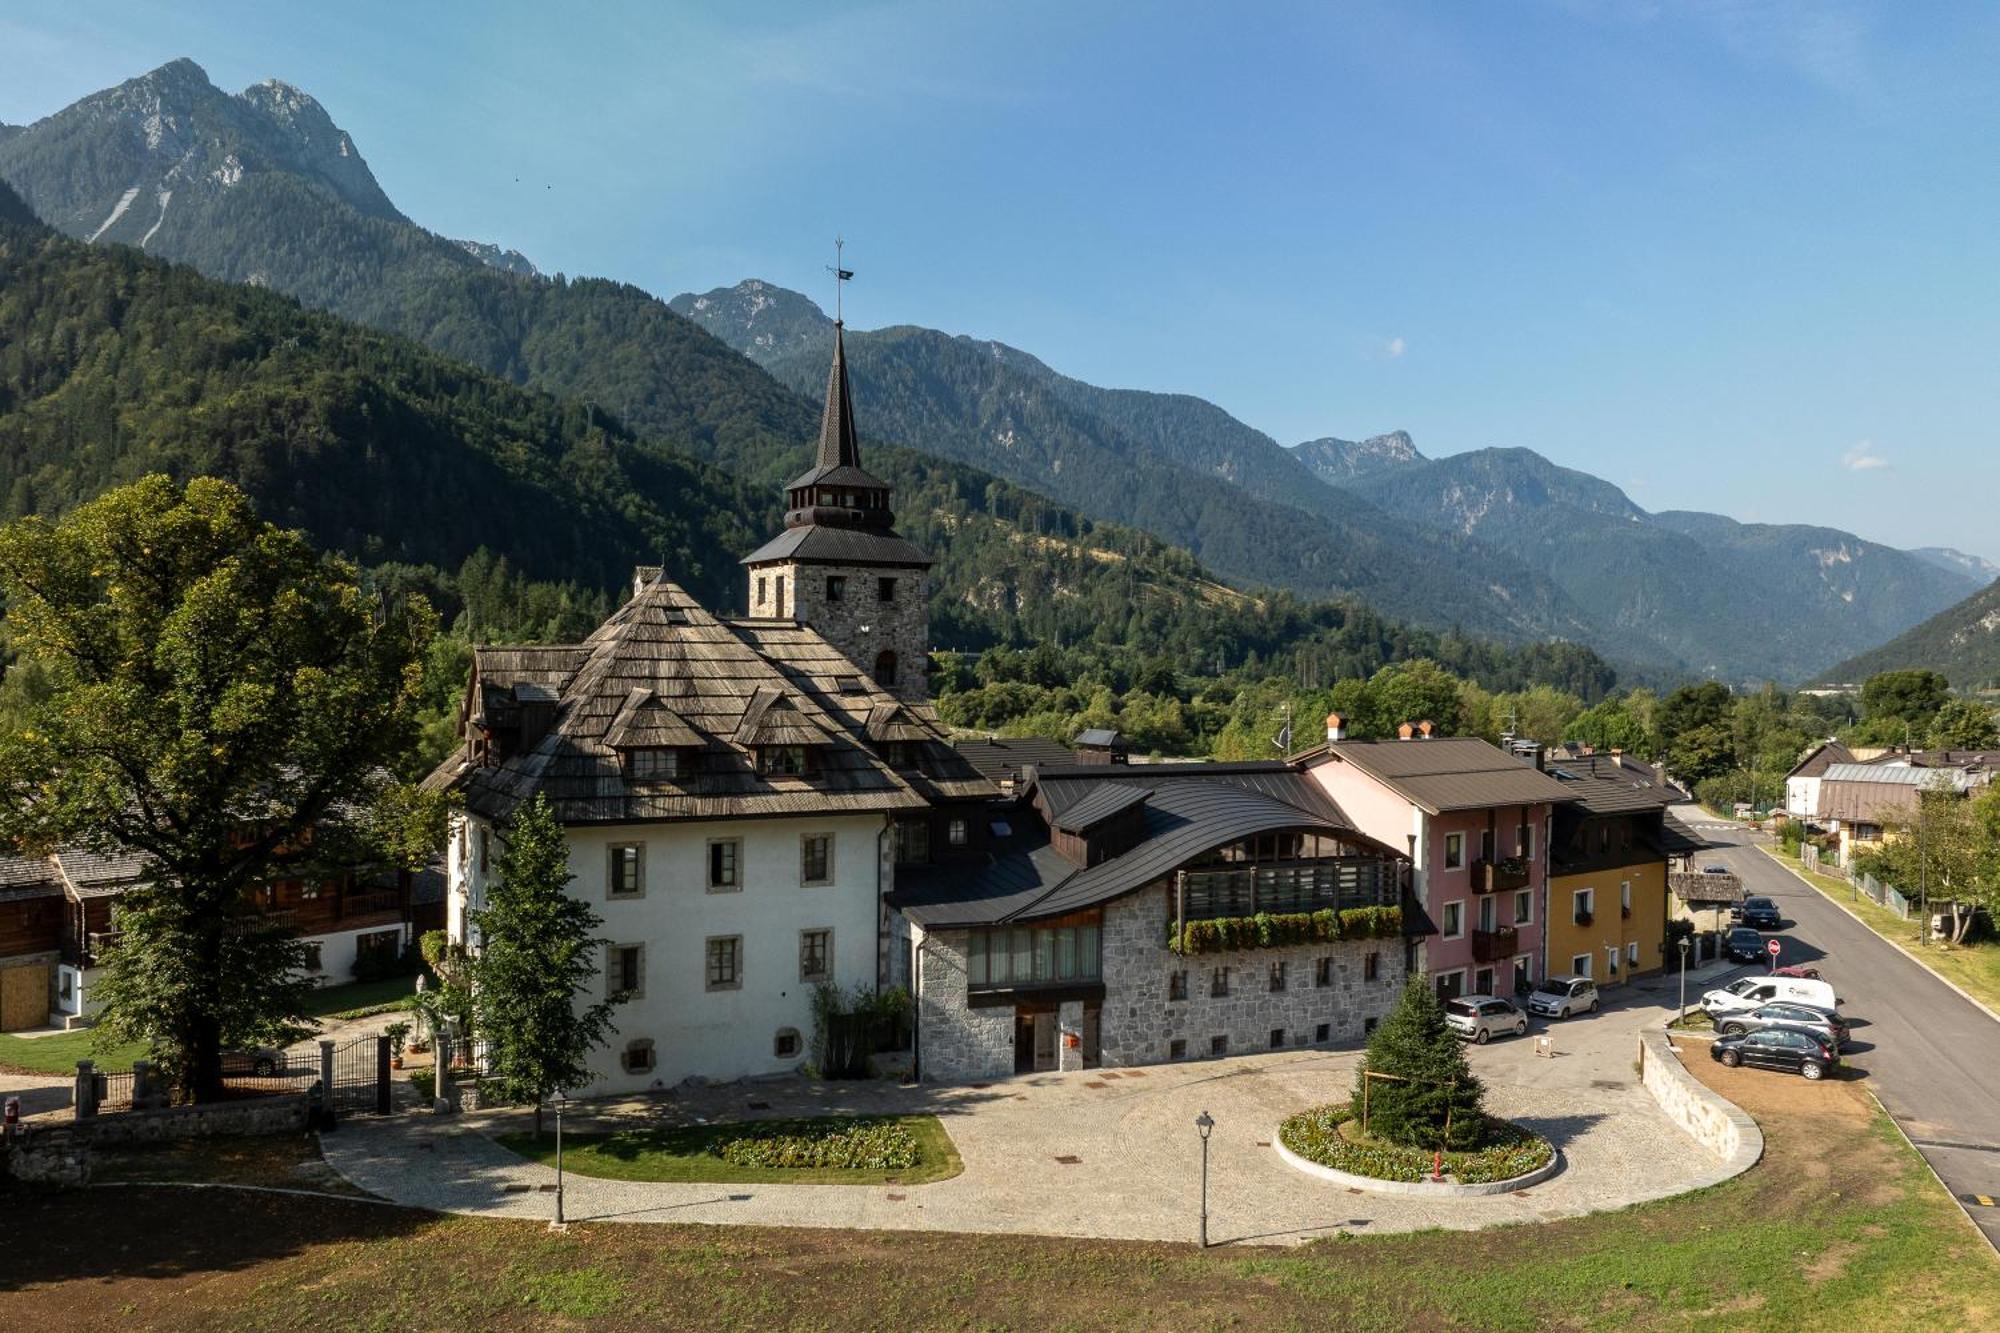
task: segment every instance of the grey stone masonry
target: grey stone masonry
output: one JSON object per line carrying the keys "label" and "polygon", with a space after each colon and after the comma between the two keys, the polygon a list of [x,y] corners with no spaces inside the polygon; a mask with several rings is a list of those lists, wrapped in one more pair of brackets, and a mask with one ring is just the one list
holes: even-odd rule
{"label": "grey stone masonry", "polygon": [[917,957],[916,1000],[919,1052],[923,1080],[930,1082],[966,1082],[1008,1077],[1014,1072],[1015,1010],[1010,1006],[974,1008],[969,1003],[965,958],[967,934],[964,930],[925,931],[913,926]]}
{"label": "grey stone masonry", "polygon": [[[1156,885],[1106,905],[1102,930],[1103,969],[1106,994],[1101,1013],[1101,1063],[1107,1067],[1160,1063],[1176,1058],[1174,1042],[1182,1042],[1179,1059],[1270,1050],[1279,1031],[1285,1048],[1360,1044],[1369,1027],[1392,1009],[1405,978],[1403,945],[1400,939],[1337,942],[1180,957],[1166,947],[1170,912],[1166,886]],[[1186,974],[1185,999],[1170,999],[1174,973]],[[1227,994],[1214,994],[1216,973],[1227,970]],[[1283,967],[1283,989],[1273,989],[1275,966]],[[1321,959],[1327,961],[1327,985],[1318,985]],[[1365,976],[1370,954],[1377,960],[1374,979]]]}
{"label": "grey stone masonry", "polygon": [[[926,666],[929,644],[925,569],[917,566],[856,566],[787,562],[754,566],[750,572],[750,608],[752,616],[789,618],[810,626],[885,689],[903,700],[927,700]],[[895,671],[893,684],[877,675],[883,653],[894,653]],[[889,601],[881,600],[882,580],[894,580]],[[838,599],[830,595],[829,579],[840,581]]]}

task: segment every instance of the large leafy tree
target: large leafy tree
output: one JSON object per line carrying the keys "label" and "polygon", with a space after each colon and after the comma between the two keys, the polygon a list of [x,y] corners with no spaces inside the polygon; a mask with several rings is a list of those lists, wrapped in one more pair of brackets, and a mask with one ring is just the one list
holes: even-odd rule
{"label": "large leafy tree", "polygon": [[302,950],[256,910],[252,893],[280,878],[309,878],[351,864],[361,849],[421,836],[420,808],[385,773],[412,743],[422,656],[435,624],[421,599],[385,608],[365,593],[352,566],[314,551],[303,536],[261,521],[244,495],[226,482],[201,477],[184,489],[157,475],[107,493],[55,523],[31,517],[0,530],[0,580],[12,646],[43,678],[0,741],[0,841],[42,853],[61,844],[141,857],[148,883],[122,896],[115,919],[122,936],[105,963],[103,1024],[114,1036],[146,1042],[163,1073],[199,1101],[220,1094],[220,1051],[232,1044],[278,1040],[295,1034],[303,1002]]}
{"label": "large leafy tree", "polygon": [[1954,699],[1944,704],[1933,719],[1927,736],[1930,747],[1941,749],[1988,749],[2000,744],[2000,722],[1993,707],[1979,699]]}
{"label": "large leafy tree", "polygon": [[1950,698],[1950,682],[1940,673],[1926,669],[1905,669],[1879,673],[1863,682],[1861,700],[1864,716],[1858,735],[1865,741],[1877,744],[1923,742],[1938,714]]}
{"label": "large leafy tree", "polygon": [[605,942],[594,934],[603,922],[584,900],[565,891],[569,880],[567,839],[545,796],[539,795],[516,812],[503,838],[496,881],[487,891],[486,906],[471,915],[478,934],[471,969],[475,1023],[488,1045],[492,1069],[509,1096],[534,1099],[537,1133],[541,1132],[541,1102],[550,1092],[589,1082],[588,1052],[605,1044],[612,1029],[609,1016],[619,996],[583,1001],[600,972],[598,953]]}
{"label": "large leafy tree", "polygon": [[[1424,1148],[1473,1149],[1484,1135],[1483,1086],[1471,1072],[1460,1042],[1446,1026],[1443,1007],[1427,977],[1414,974],[1407,982],[1397,1005],[1373,1032],[1353,1090],[1353,1105],[1359,1110],[1366,1096],[1369,1134],[1397,1143]],[[1370,1073],[1389,1077],[1368,1079]]]}

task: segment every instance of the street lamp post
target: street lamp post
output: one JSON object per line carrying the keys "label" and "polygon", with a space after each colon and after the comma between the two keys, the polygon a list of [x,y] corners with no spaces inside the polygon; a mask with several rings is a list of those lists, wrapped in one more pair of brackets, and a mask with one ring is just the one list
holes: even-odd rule
{"label": "street lamp post", "polygon": [[553,1092],[556,1130],[556,1194],[554,1227],[558,1229],[566,1228],[563,1157],[563,1115],[566,1104],[566,1095],[560,1088]]}
{"label": "street lamp post", "polygon": [[1687,963],[1692,940],[1684,934],[1678,941],[1680,957],[1680,1018],[1683,1022],[1686,1017],[1686,1006],[1685,1002]]}
{"label": "street lamp post", "polygon": [[1201,1200],[1199,1226],[1199,1245],[1203,1248],[1208,1248],[1208,1189],[1209,1137],[1216,1122],[1205,1109],[1198,1117],[1195,1123],[1199,1133],[1202,1147],[1201,1162]]}

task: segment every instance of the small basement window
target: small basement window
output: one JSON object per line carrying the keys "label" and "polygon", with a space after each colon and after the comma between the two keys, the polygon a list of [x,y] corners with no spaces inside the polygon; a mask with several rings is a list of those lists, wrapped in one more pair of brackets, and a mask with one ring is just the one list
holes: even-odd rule
{"label": "small basement window", "polygon": [[802,1048],[802,1040],[800,1032],[793,1028],[782,1028],[775,1034],[773,1050],[775,1059],[795,1059],[800,1055]]}
{"label": "small basement window", "polygon": [[625,1071],[630,1074],[649,1073],[655,1068],[655,1046],[652,1039],[637,1039],[627,1043],[622,1055],[622,1064]]}

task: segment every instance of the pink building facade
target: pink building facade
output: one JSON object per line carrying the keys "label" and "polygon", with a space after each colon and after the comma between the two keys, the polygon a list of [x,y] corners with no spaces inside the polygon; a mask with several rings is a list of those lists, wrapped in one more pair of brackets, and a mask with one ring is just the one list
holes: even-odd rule
{"label": "pink building facade", "polygon": [[1430,976],[1442,996],[1479,993],[1509,995],[1545,975],[1549,843],[1554,805],[1570,798],[1562,785],[1530,763],[1475,738],[1427,737],[1420,727],[1407,728],[1411,738],[1389,741],[1347,740],[1338,714],[1329,718],[1328,742],[1299,759],[1363,834],[1408,851],[1412,862],[1412,894],[1437,931],[1422,938],[1414,966]]}

